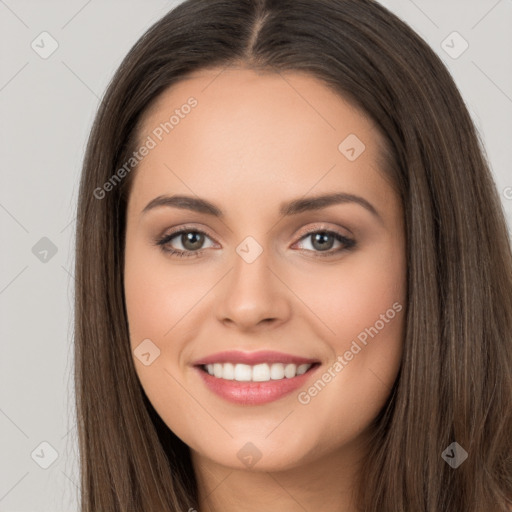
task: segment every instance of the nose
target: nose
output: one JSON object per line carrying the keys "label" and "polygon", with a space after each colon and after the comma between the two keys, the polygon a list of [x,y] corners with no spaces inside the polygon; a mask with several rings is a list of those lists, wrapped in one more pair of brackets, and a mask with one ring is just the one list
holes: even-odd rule
{"label": "nose", "polygon": [[284,280],[269,264],[266,250],[254,261],[249,263],[237,255],[234,259],[233,267],[224,280],[223,284],[218,291],[216,303],[216,312],[218,320],[227,326],[246,331],[274,328],[288,321],[291,311],[290,297],[291,292],[283,282]]}

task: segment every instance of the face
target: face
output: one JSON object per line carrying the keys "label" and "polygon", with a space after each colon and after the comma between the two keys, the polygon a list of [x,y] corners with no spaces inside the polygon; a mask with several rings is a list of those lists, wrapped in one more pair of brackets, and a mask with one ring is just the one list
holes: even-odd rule
{"label": "face", "polygon": [[346,451],[357,444],[387,400],[398,371],[402,350],[406,289],[405,241],[400,200],[379,166],[383,141],[371,120],[315,78],[301,73],[263,74],[241,69],[201,71],[168,89],[146,113],[139,134],[141,160],[135,172],[128,204],[125,255],[125,295],[134,365],[146,394],[166,425],[190,447],[194,456],[228,467],[266,470],[289,469]]}

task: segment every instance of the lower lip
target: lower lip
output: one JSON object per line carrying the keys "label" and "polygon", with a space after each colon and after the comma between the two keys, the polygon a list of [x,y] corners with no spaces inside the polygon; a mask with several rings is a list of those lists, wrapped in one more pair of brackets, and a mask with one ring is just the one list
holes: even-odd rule
{"label": "lower lip", "polygon": [[195,367],[206,385],[210,390],[219,396],[230,402],[242,405],[259,405],[275,401],[291,393],[301,387],[318,368],[318,364],[316,364],[305,373],[296,377],[262,382],[254,382],[230,380],[214,377],[199,367]]}

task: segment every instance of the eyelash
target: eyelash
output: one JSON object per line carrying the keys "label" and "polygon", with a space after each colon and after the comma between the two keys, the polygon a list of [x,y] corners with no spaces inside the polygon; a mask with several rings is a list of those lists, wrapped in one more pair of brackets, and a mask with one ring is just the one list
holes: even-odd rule
{"label": "eyelash", "polygon": [[[201,230],[193,228],[182,228],[181,230],[173,232],[155,240],[155,244],[166,254],[172,256],[176,256],[181,258],[200,257],[205,251],[205,249],[194,251],[185,251],[168,248],[167,244],[176,237],[185,233],[194,233],[203,234],[209,238],[212,238],[205,232]],[[310,236],[318,233],[332,235],[336,240],[345,246],[335,250],[323,251],[317,251],[306,249],[304,251],[317,253],[317,257],[328,257],[354,248],[356,244],[355,240],[347,237],[335,231],[331,231],[326,229],[319,229],[317,228],[304,234],[298,241],[300,241]]]}

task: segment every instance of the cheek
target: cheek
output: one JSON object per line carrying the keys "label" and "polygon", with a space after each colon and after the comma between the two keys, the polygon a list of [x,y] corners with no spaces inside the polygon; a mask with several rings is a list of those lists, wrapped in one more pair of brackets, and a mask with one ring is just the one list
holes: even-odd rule
{"label": "cheek", "polygon": [[158,340],[159,345],[172,337],[174,328],[180,320],[191,311],[206,287],[199,277],[198,273],[193,270],[193,266],[176,266],[172,268],[165,257],[157,253],[158,249],[153,248],[149,249],[135,246],[127,248],[127,254],[125,262],[125,275],[124,282],[125,296],[132,346],[146,338]]}
{"label": "cheek", "polygon": [[[406,276],[405,259],[400,245],[383,244],[370,251],[350,254],[338,265],[334,266],[317,267],[313,279],[311,273],[306,277],[297,276],[294,291],[318,317],[326,329],[322,329],[323,334],[337,353],[343,352],[350,347],[350,342],[362,332],[374,325],[384,314],[385,328],[392,340],[401,332],[401,322],[394,321],[397,307],[392,305],[398,302],[404,308],[406,297]],[[389,316],[391,321],[387,322]]]}

